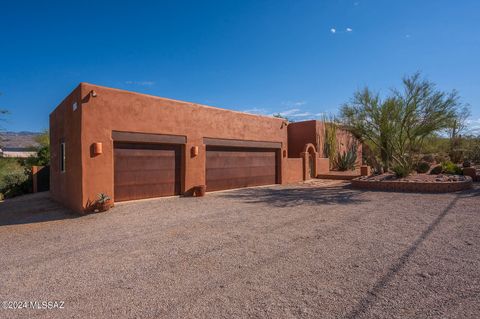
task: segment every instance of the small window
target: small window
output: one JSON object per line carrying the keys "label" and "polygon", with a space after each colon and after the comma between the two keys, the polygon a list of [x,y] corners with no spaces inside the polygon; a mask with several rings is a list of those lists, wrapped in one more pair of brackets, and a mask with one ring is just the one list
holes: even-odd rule
{"label": "small window", "polygon": [[65,172],[65,164],[66,160],[65,149],[65,142],[61,142],[60,145],[60,170],[61,172]]}

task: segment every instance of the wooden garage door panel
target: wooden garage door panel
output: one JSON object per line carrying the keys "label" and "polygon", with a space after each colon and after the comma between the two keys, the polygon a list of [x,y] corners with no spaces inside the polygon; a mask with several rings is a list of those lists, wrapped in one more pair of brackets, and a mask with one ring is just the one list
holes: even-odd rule
{"label": "wooden garage door panel", "polygon": [[238,188],[263,185],[268,185],[277,183],[277,164],[276,149],[270,149],[240,148],[229,147],[207,146],[206,173],[206,183],[208,192],[209,191]]}
{"label": "wooden garage door panel", "polygon": [[123,171],[119,172],[115,177],[117,182],[116,183],[117,186],[142,185],[169,184],[167,183],[174,184],[176,180],[175,171],[169,170],[149,170],[145,171],[140,170],[130,171]]}
{"label": "wooden garage door panel", "polygon": [[178,194],[174,186],[173,188],[171,183],[165,184],[158,184],[135,185],[134,187],[128,186],[115,186],[115,201],[121,201],[138,199],[158,197],[164,196],[168,196]]}
{"label": "wooden garage door panel", "polygon": [[114,152],[115,158],[114,188],[116,201],[122,201],[136,199],[175,195],[180,193],[180,145],[174,145],[149,144],[133,143],[114,143],[115,148]]}
{"label": "wooden garage door panel", "polygon": [[260,167],[248,167],[226,168],[209,168],[210,174],[217,176],[228,176],[228,179],[233,178],[241,178],[251,176],[259,177],[264,176],[275,176],[275,167],[265,166]]}
{"label": "wooden garage door panel", "polygon": [[264,154],[257,154],[253,152],[246,152],[224,153],[216,151],[209,155],[209,160],[212,167],[216,167],[219,166],[223,168],[248,167],[270,167],[274,169],[276,167],[271,163],[275,164],[275,153],[273,152],[268,153]]}

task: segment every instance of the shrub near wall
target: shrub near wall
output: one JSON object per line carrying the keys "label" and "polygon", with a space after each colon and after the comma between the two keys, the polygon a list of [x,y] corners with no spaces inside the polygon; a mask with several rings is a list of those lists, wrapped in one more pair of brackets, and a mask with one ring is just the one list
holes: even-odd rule
{"label": "shrub near wall", "polygon": [[31,179],[29,173],[21,163],[18,159],[0,158],[0,197],[5,198],[9,198],[30,192],[31,184]]}

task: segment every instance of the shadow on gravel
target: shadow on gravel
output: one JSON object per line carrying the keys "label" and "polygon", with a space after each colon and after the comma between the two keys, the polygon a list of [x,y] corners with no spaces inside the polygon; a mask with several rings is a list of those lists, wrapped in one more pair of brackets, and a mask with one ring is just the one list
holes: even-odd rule
{"label": "shadow on gravel", "polygon": [[399,258],[396,263],[392,264],[386,273],[376,281],[374,285],[360,301],[357,305],[345,318],[357,318],[367,313],[369,308],[376,300],[383,289],[385,289],[395,276],[399,272],[403,269],[410,258],[416,251],[420,245],[424,242],[440,223],[455,205],[461,197],[461,194],[455,197],[450,203],[427,227],[420,235]]}
{"label": "shadow on gravel", "polygon": [[326,205],[341,204],[356,204],[367,201],[360,198],[362,191],[355,190],[346,185],[338,186],[323,186],[313,187],[309,186],[305,187],[279,188],[272,187],[264,188],[256,188],[237,190],[219,195],[226,198],[238,199],[250,203],[266,203],[276,207],[291,207],[303,205],[315,205],[322,204]]}
{"label": "shadow on gravel", "polygon": [[460,197],[463,198],[476,197],[480,198],[480,183],[474,183],[473,187],[472,189],[460,192]]}
{"label": "shadow on gravel", "polygon": [[29,194],[0,202],[0,226],[35,223],[68,219],[79,217],[76,214],[50,199],[48,192],[43,193]]}

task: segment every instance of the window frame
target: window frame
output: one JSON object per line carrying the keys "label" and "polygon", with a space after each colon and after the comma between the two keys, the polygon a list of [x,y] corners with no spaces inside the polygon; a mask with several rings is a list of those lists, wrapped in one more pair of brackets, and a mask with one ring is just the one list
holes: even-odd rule
{"label": "window frame", "polygon": [[60,166],[59,166],[61,174],[66,172],[66,145],[65,141],[61,141],[60,144]]}

